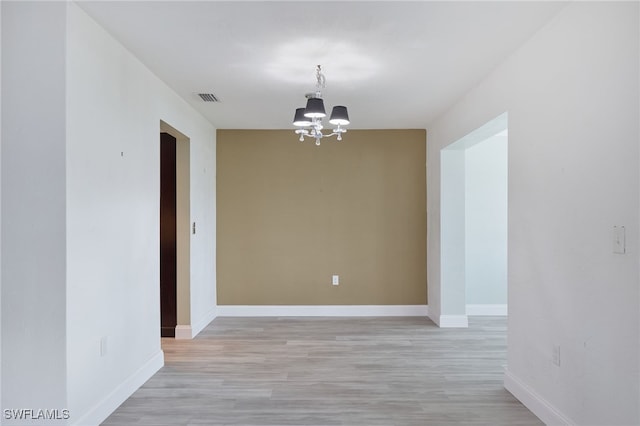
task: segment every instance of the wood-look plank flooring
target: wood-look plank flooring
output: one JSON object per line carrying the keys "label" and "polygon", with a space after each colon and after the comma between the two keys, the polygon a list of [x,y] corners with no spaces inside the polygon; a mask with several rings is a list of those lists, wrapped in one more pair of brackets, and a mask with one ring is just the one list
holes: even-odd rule
{"label": "wood-look plank flooring", "polygon": [[165,366],[116,410],[102,425],[106,426],[127,425],[180,426],[224,425],[392,425],[400,426],[453,425],[529,426],[542,424],[534,415],[503,388],[503,374],[506,361],[506,318],[471,317],[469,329],[440,329],[426,318],[217,318],[193,340],[161,339],[165,357]]}

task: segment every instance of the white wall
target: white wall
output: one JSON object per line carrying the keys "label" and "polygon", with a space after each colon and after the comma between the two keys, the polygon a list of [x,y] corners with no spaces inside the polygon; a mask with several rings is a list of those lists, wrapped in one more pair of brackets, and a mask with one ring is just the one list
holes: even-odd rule
{"label": "white wall", "polygon": [[[159,136],[161,119],[191,138],[191,220],[198,222],[198,233],[191,238],[191,314],[203,327],[215,314],[215,129],[85,14],[76,4],[65,2],[2,2],[2,252],[2,408],[70,409],[71,424],[96,425],[162,365],[159,308]],[[31,419],[19,424],[34,424]]]}
{"label": "white wall", "polygon": [[466,300],[467,305],[507,305],[507,134],[494,136],[466,149],[465,154],[465,265]]}
{"label": "white wall", "polygon": [[[2,56],[0,52],[0,271],[2,270],[2,225],[2,160],[2,130],[2,101],[1,103],[2,95]],[[0,410],[2,406],[2,385],[1,387],[2,379],[2,328],[0,323]],[[2,274],[0,273],[0,322],[2,317]],[[2,46],[2,6],[0,3],[0,46]],[[0,424],[2,424],[2,420],[0,420]]]}
{"label": "white wall", "polygon": [[[458,326],[467,327],[465,285],[466,280],[465,265],[465,147],[454,145],[441,151],[441,164],[442,169],[441,180],[442,184],[441,219],[442,244],[441,249],[441,281],[448,284],[441,287],[440,305],[443,315],[437,315],[430,309],[430,316],[440,327]],[[429,300],[431,305],[432,301],[430,293]]]}
{"label": "white wall", "polygon": [[[430,294],[442,292],[438,268],[440,245],[439,215],[440,203],[440,149],[503,112],[509,113],[508,264],[509,306],[508,367],[504,384],[548,423],[605,424],[639,424],[639,277],[638,262],[639,136],[639,3],[575,2],[565,7],[555,18],[445,114],[429,125],[428,164],[429,301],[439,303]],[[627,226],[627,255],[612,253],[612,226]],[[561,347],[561,367],[552,365],[553,346]]]}
{"label": "white wall", "polygon": [[[438,189],[440,211],[430,209],[428,215],[433,225],[435,212],[440,219],[438,236],[431,234],[428,243],[429,276],[440,278],[437,286],[429,285],[429,317],[441,327],[468,327],[467,315],[504,315],[506,304],[506,194],[507,177],[506,139],[497,135],[506,135],[508,114],[503,113],[440,150],[440,162],[439,166],[440,186],[428,190]],[[434,250],[434,241],[439,244],[438,251]],[[467,294],[468,290],[472,292],[471,301]],[[440,258],[440,263],[434,262],[434,257]],[[495,209],[502,210],[496,214]]]}
{"label": "white wall", "polygon": [[[69,10],[67,57],[67,195],[68,252],[67,319],[68,383],[69,406],[76,419],[84,415],[87,421],[103,417],[108,406],[117,402],[113,395],[105,404],[102,400],[113,391],[125,398],[144,376],[137,370],[146,368],[148,374],[153,372],[162,360],[160,348],[159,279],[159,136],[161,119],[190,138],[191,220],[197,222],[197,234],[191,237],[191,319],[197,321],[212,320],[215,310],[215,129],[156,77],[77,6],[71,3]],[[107,338],[107,354],[101,357],[100,341]]]}
{"label": "white wall", "polygon": [[[65,51],[66,3],[2,2],[2,160],[2,213],[1,217],[2,253],[2,409],[35,408],[66,409],[66,325],[65,321],[66,249],[65,237],[66,207],[65,167]],[[21,424],[33,424],[33,420],[26,420]],[[15,424],[8,419],[4,424]]]}
{"label": "white wall", "polygon": [[[192,223],[196,222],[196,234],[192,235],[190,255],[191,259],[190,298],[192,335],[199,333],[216,315],[217,298],[216,293],[216,169],[216,140],[215,129],[198,127],[194,123],[187,126],[192,130],[190,135],[190,163],[191,213]],[[175,117],[175,126],[183,125],[186,129],[189,115],[179,118],[176,114],[171,114]]]}

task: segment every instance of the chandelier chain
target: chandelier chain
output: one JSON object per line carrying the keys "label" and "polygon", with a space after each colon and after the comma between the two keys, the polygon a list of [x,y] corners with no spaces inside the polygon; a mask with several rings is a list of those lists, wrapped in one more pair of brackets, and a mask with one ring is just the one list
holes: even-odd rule
{"label": "chandelier chain", "polygon": [[316,72],[317,83],[316,84],[316,88],[319,93],[320,89],[324,89],[326,84],[326,79],[321,69],[321,65],[317,65]]}

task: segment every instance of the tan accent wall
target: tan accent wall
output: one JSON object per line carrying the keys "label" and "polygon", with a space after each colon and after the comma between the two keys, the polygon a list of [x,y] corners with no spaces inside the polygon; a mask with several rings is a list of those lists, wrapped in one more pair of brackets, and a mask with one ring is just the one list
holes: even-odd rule
{"label": "tan accent wall", "polygon": [[[217,130],[217,279],[218,305],[414,305],[427,303],[426,263],[426,132],[422,130],[374,130],[348,131],[341,142],[326,139],[319,148],[311,141],[299,142],[292,130]],[[340,284],[334,287],[331,282],[333,273],[340,276]]]}
{"label": "tan accent wall", "polygon": [[190,292],[190,276],[191,272],[190,255],[191,233],[190,200],[190,142],[188,138],[177,138],[176,143],[176,205],[176,218],[177,254],[176,258],[177,268],[177,283],[176,287],[177,293],[177,325],[191,325]]}

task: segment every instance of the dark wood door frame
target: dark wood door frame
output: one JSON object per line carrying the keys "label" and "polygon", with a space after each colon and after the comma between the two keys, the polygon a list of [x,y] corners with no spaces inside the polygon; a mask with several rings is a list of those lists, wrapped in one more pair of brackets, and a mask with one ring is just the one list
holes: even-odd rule
{"label": "dark wood door frame", "polygon": [[160,295],[161,337],[175,337],[175,330],[177,323],[177,228],[176,219],[177,215],[176,194],[176,138],[167,133],[161,133],[160,138],[160,272]]}

